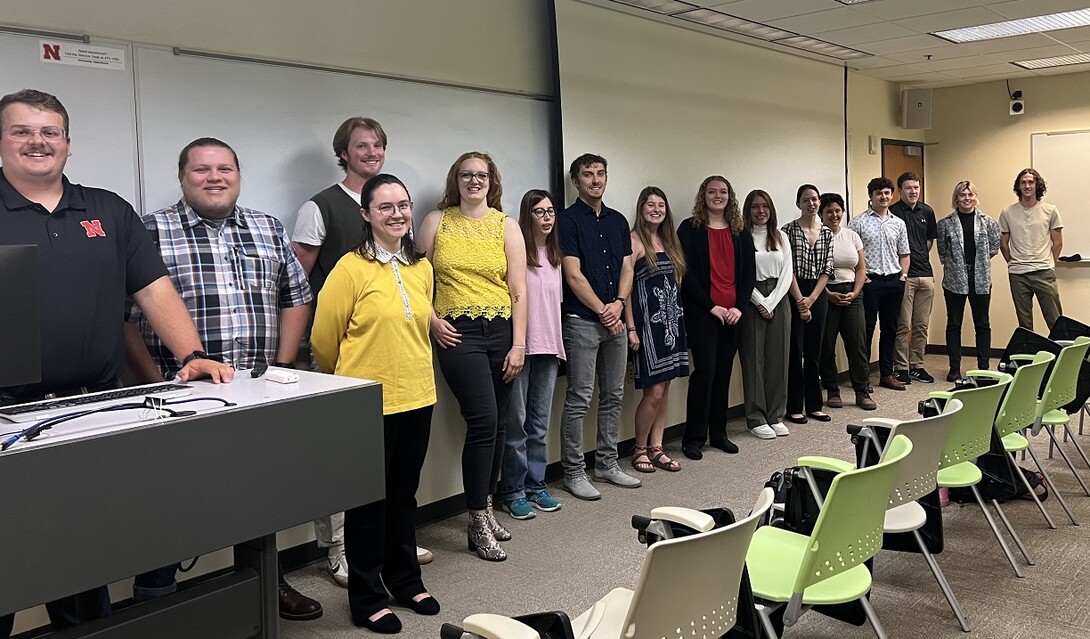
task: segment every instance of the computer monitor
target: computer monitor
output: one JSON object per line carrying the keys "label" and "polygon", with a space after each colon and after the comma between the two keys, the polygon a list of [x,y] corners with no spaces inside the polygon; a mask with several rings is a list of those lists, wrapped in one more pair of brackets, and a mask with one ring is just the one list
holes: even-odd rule
{"label": "computer monitor", "polygon": [[34,245],[0,245],[0,388],[40,383],[41,379],[41,346],[38,247]]}

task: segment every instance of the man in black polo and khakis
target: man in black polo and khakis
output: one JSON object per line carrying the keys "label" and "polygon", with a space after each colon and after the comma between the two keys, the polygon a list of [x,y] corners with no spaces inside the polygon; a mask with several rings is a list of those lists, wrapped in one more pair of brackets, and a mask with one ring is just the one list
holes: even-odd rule
{"label": "man in black polo and khakis", "polygon": [[[178,360],[186,362],[177,375],[184,381],[209,375],[215,383],[230,381],[234,372],[227,366],[203,357],[203,347],[191,318],[169,278],[159,254],[131,205],[115,193],[70,183],[63,172],[71,152],[69,115],[57,97],[37,90],[23,90],[0,98],[0,243],[38,245],[40,277],[41,381],[34,385],[0,388],[0,405],[30,402],[50,396],[68,396],[119,387],[124,366],[123,315],[129,294]],[[104,586],[46,605],[54,628],[69,626],[110,613],[109,597]],[[0,616],[0,637],[8,637],[13,627],[13,615]],[[66,574],[53,574],[49,578],[65,581]]]}
{"label": "man in black polo and khakis", "polygon": [[928,328],[934,293],[934,276],[930,259],[930,250],[937,236],[937,224],[934,210],[921,200],[921,181],[919,175],[913,172],[904,172],[898,178],[897,183],[900,200],[889,207],[889,211],[905,222],[910,250],[910,260],[898,326],[895,359],[895,375],[900,383],[907,384],[914,380],[925,383],[933,383],[934,379],[923,366],[928,334]]}

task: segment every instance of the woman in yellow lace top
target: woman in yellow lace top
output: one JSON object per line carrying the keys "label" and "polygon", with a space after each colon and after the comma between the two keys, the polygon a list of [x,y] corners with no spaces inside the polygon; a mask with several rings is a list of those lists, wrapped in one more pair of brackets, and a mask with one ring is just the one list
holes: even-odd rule
{"label": "woman in yellow lace top", "polygon": [[443,197],[436,210],[427,215],[419,231],[418,243],[434,266],[436,283],[431,333],[438,346],[439,365],[450,389],[458,400],[467,429],[462,456],[463,484],[470,516],[467,547],[483,559],[502,562],[507,556],[498,542],[510,539],[510,533],[497,522],[492,511],[492,495],[496,490],[503,450],[499,416],[506,409],[511,381],[523,370],[526,346],[525,248],[518,222],[502,213],[500,174],[489,155],[471,151],[460,156],[448,173]]}

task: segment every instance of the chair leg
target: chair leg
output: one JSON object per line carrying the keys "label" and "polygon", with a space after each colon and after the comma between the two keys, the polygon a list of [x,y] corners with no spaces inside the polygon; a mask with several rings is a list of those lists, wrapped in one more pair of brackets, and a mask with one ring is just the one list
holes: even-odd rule
{"label": "chair leg", "polygon": [[767,639],[779,639],[779,636],[776,632],[771,621],[770,610],[767,606],[760,604],[754,604],[761,622],[762,627],[766,635]]}
{"label": "chair leg", "polygon": [[1064,429],[1065,437],[1064,442],[1068,441],[1068,436],[1070,436],[1070,440],[1079,454],[1087,468],[1090,468],[1090,460],[1081,446],[1070,430],[1068,424],[1064,424]]}
{"label": "chair leg", "polygon": [[871,604],[865,595],[858,600],[862,606],[867,618],[870,622],[875,633],[878,639],[888,639],[888,638]]}
{"label": "chair leg", "polygon": [[970,626],[962,611],[950,586],[933,555],[928,551],[927,547],[918,530],[913,530],[912,532],[920,550],[939,585],[942,592],[947,600],[961,627],[964,632],[970,632]]}
{"label": "chair leg", "polygon": [[1079,436],[1083,435],[1083,425],[1085,416],[1090,412],[1090,404],[1084,404],[1081,408],[1080,412],[1079,429]]}
{"label": "chair leg", "polygon": [[1033,451],[1031,446],[1022,452],[1028,452],[1035,465],[1044,477],[1053,495],[1055,495],[1073,525],[1078,526],[1078,521],[1069,507],[1061,492],[1057,489],[1052,479]]}
{"label": "chair leg", "polygon": [[1009,521],[997,500],[993,499],[991,502],[1004,525],[1025,559],[1028,565],[1035,565],[1026,548],[1018,535]]}
{"label": "chair leg", "polygon": [[1017,577],[1021,578],[1025,576],[1015,560],[1000,532],[996,526],[994,520],[985,505],[975,485],[970,487],[976,500],[981,509],[988,524],[1001,547],[1001,548]]}
{"label": "chair leg", "polygon": [[1043,504],[1037,496],[1033,488],[1029,483],[1025,475],[1017,465],[1017,460],[1014,452],[1009,453],[1014,466],[1014,472],[1018,477],[1023,485],[1027,490],[1040,511],[1050,529],[1056,529],[1056,525],[1048,513],[1043,506]]}
{"label": "chair leg", "polygon": [[1062,447],[1056,440],[1054,426],[1046,426],[1044,430],[1048,433],[1050,440],[1050,447],[1054,444],[1057,451],[1063,459],[1073,474],[1087,496],[1090,496],[1090,490],[1080,475],[1075,468],[1072,462]]}

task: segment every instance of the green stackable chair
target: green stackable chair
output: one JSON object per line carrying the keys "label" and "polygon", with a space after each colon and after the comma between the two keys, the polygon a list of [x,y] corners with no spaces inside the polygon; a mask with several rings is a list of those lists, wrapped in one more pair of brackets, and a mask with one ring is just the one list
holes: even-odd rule
{"label": "green stackable chair", "polygon": [[769,639],[776,639],[777,635],[771,621],[771,611],[785,605],[784,626],[793,626],[805,610],[814,605],[845,603],[858,600],[879,639],[887,637],[866,595],[871,590],[871,574],[864,562],[875,555],[882,545],[885,513],[898,466],[912,451],[912,443],[905,436],[896,436],[890,443],[884,460],[874,466],[843,472],[835,476],[818,516],[813,532],[809,536],[770,526],[761,527],[755,533],[746,558],[753,591],[762,623]]}
{"label": "green stackable chair", "polygon": [[[866,427],[882,427],[890,429],[890,438],[900,435],[907,436],[913,445],[912,453],[900,464],[891,490],[883,527],[885,533],[912,533],[919,549],[964,632],[970,632],[970,627],[944,574],[919,532],[927,520],[927,513],[917,501],[935,490],[939,464],[954,417],[961,408],[961,402],[955,399],[946,411],[936,416],[908,421],[880,418],[863,419],[862,425]],[[855,463],[827,457],[808,456],[797,461],[820,504],[822,500],[810,469],[817,468],[840,473],[855,469]]]}
{"label": "green stackable chair", "polygon": [[[1042,429],[1048,434],[1050,441],[1050,456],[1054,445],[1086,494],[1090,497],[1090,490],[1057,439],[1055,433],[1056,426],[1063,426],[1065,437],[1072,435],[1069,429],[1070,415],[1061,408],[1076,399],[1078,375],[1090,344],[1090,337],[1079,336],[1072,344],[1061,349],[1037,408],[1037,418],[1030,433],[1037,435]],[[1072,440],[1084,461],[1090,464],[1082,450],[1072,436]]]}
{"label": "green stackable chair", "polygon": [[[1029,454],[1074,526],[1078,522],[1063,496],[1056,488],[1047,471],[1038,459],[1025,436],[1025,430],[1036,422],[1038,407],[1038,393],[1048,367],[1056,358],[1050,353],[1042,351],[1034,355],[1014,355],[1010,358],[1019,363],[1010,387],[1000,407],[995,423],[996,432],[1012,462],[1016,462],[1016,453],[1024,451]],[[1023,473],[1016,469],[1015,474],[1028,491],[1050,528],[1055,529],[1055,524]]]}
{"label": "green stackable chair", "polygon": [[[991,435],[999,405],[1012,380],[1009,374],[978,370],[967,372],[967,377],[989,377],[996,380],[996,384],[952,391],[937,391],[930,393],[930,397],[946,400],[957,399],[965,406],[955,416],[944,451],[937,478],[937,486],[948,488],[970,488],[988,524],[1017,577],[1024,576],[976,487],[983,477],[981,470],[974,463],[978,457],[989,451]],[[1035,564],[998,503],[993,500],[993,505],[1009,533],[1029,565]]]}

